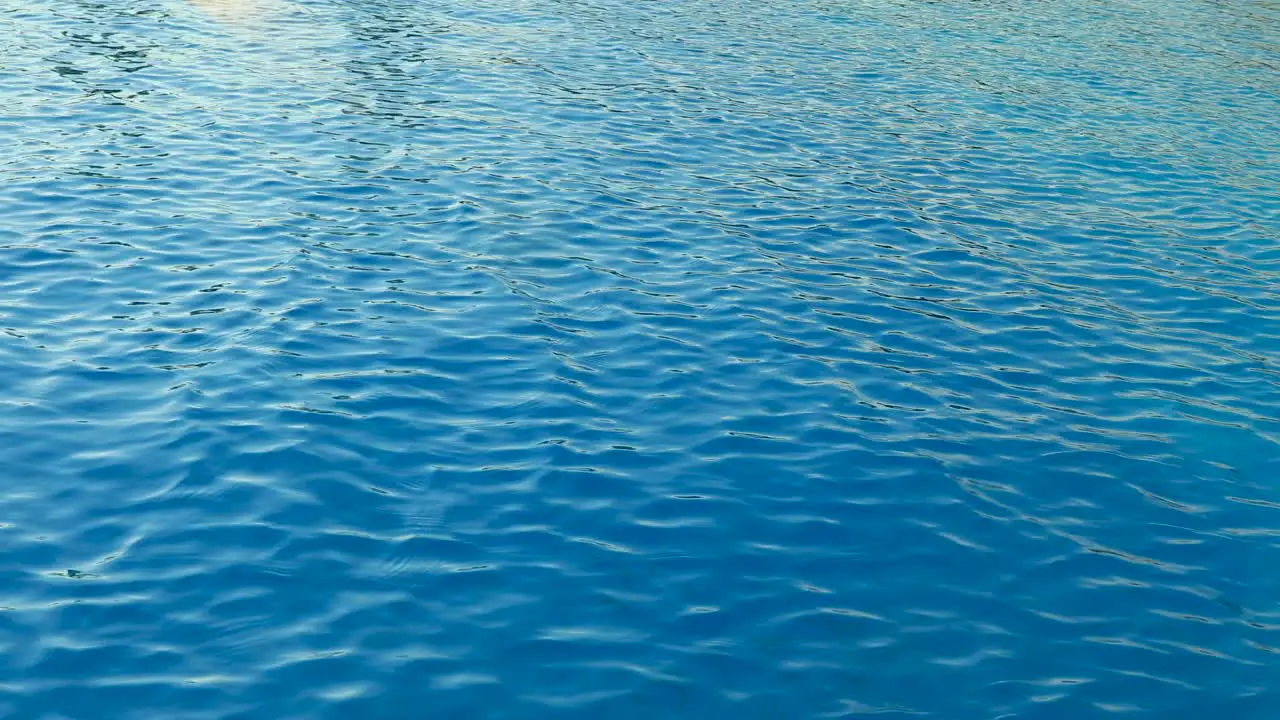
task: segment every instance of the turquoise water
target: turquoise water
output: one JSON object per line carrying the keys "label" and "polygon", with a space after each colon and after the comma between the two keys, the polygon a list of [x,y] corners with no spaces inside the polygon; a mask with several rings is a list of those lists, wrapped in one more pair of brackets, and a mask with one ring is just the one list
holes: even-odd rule
{"label": "turquoise water", "polygon": [[509,0],[0,0],[0,715],[7,719],[556,718],[1231,718],[1280,718],[1280,4],[1263,0],[960,2]]}

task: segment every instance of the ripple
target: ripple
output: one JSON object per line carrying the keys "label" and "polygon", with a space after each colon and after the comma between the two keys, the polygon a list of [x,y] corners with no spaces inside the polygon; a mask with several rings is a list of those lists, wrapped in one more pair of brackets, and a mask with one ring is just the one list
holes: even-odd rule
{"label": "ripple", "polygon": [[0,7],[0,130],[13,148],[0,163],[0,613],[0,713],[12,718],[93,717],[276,718],[400,718],[412,707],[444,717],[941,717],[1275,715],[1280,450],[1280,283],[1275,8],[1266,2],[922,3],[565,1],[127,0]]}

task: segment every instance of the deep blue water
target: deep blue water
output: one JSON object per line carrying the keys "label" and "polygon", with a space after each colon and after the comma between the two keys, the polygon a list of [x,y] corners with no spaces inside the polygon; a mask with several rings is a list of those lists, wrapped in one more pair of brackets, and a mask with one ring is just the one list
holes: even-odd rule
{"label": "deep blue water", "polygon": [[1280,717],[1280,9],[1274,0],[861,1],[807,0],[0,0],[0,716],[8,720],[374,718],[753,719],[922,716],[949,720],[1134,717],[1245,720]]}

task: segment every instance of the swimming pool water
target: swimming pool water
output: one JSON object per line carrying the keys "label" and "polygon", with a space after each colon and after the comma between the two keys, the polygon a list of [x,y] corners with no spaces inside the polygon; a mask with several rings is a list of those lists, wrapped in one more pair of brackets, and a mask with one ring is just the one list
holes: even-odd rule
{"label": "swimming pool water", "polygon": [[26,719],[549,718],[1274,718],[1280,715],[1280,4],[1269,1],[778,0],[0,0],[0,717]]}

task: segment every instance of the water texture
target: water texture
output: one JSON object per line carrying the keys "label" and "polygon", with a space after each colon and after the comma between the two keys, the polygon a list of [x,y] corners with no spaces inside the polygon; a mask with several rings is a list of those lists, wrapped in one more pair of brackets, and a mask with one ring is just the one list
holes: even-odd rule
{"label": "water texture", "polygon": [[8,720],[378,718],[934,718],[958,720],[1125,717],[1260,719],[1280,716],[1280,5],[1270,0],[852,1],[817,0],[0,0],[0,715]]}

